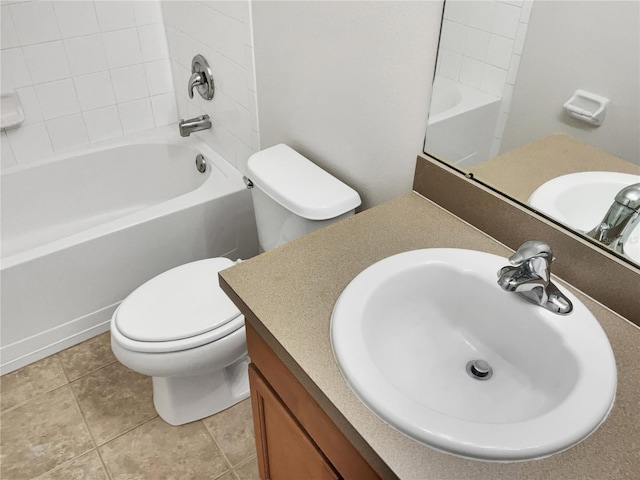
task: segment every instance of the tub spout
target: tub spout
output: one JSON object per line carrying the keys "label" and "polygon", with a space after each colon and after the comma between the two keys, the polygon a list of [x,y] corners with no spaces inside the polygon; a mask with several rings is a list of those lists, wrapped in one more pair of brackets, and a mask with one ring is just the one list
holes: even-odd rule
{"label": "tub spout", "polygon": [[204,115],[186,120],[181,120],[179,124],[179,129],[181,137],[188,137],[191,133],[202,130],[211,128],[212,124],[209,115]]}

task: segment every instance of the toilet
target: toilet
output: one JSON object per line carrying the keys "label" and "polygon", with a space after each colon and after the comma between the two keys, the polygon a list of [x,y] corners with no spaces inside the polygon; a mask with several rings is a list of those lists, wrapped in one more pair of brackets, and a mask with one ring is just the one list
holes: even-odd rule
{"label": "toilet", "polygon": [[[161,418],[171,425],[180,425],[209,416],[227,408],[249,396],[248,368],[244,318],[218,285],[218,272],[234,265],[235,261],[220,257],[190,262],[167,271],[142,284],[124,300],[113,314],[110,325],[112,350],[119,361],[132,370],[152,377],[154,406]],[[286,145],[280,144],[257,153],[249,158],[247,169],[256,218],[260,252],[267,251],[353,214],[360,201],[358,193]]]}

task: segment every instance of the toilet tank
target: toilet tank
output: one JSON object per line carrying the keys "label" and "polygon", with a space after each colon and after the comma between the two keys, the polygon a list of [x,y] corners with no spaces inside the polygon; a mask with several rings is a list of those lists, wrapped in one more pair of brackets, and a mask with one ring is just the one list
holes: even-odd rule
{"label": "toilet tank", "polygon": [[353,214],[356,207],[362,203],[357,192],[328,173],[297,152],[286,145],[280,144],[254,154],[249,158],[247,167],[249,180],[253,183],[252,194],[260,246],[260,251],[266,251],[305,235]]}

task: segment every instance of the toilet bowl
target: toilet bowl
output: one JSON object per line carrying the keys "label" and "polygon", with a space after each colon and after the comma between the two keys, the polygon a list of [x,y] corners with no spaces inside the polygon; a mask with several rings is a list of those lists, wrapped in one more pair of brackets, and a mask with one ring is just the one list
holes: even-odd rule
{"label": "toilet bowl", "polygon": [[[201,419],[229,407],[249,396],[248,369],[244,317],[219,287],[218,272],[231,266],[235,263],[225,258],[214,258],[189,263],[164,272],[139,287],[124,300],[114,313],[111,322],[112,350],[119,361],[134,371],[152,377],[154,405],[161,418],[172,425],[178,425]],[[259,250],[264,251],[274,248],[353,214],[360,201],[357,192],[335,178],[286,145],[280,144],[252,155],[247,164],[257,225]]]}
{"label": "toilet bowl", "polygon": [[247,367],[249,362],[246,349],[244,318],[218,285],[217,272],[233,265],[231,259],[215,258],[188,263],[165,272],[147,282],[130,294],[114,313],[111,323],[112,350],[120,362],[134,371],[152,377],[154,406],[163,420],[172,425],[180,425],[217,413],[248,397]]}

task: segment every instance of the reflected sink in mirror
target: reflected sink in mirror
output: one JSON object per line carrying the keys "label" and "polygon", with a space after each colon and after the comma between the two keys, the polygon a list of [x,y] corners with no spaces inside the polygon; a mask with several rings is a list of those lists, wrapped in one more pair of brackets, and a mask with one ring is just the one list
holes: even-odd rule
{"label": "reflected sink in mirror", "polygon": [[[536,189],[529,198],[528,203],[535,209],[583,233],[589,232],[600,223],[612,204],[618,192],[629,185],[640,183],[640,176],[630,174],[614,172],[581,172],[560,176],[546,182]],[[640,223],[633,230],[624,245],[624,254],[640,265]]]}
{"label": "reflected sink in mirror", "polygon": [[617,380],[615,360],[606,335],[593,315],[575,296],[561,288],[575,307],[569,315],[557,315],[514,294],[503,291],[497,283],[497,270],[509,264],[508,259],[486,253],[459,249],[426,249],[406,252],[383,259],[357,275],[340,296],[334,308],[331,321],[331,338],[334,354],[347,383],[369,409],[404,434],[439,450],[470,458],[494,461],[515,461],[543,457],[571,447],[594,431],[606,417],[613,403]]}

